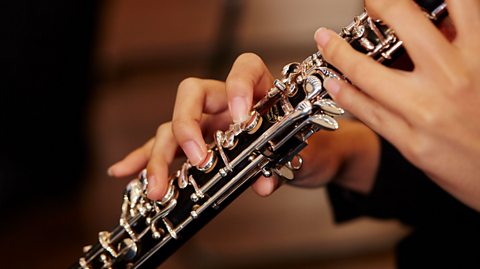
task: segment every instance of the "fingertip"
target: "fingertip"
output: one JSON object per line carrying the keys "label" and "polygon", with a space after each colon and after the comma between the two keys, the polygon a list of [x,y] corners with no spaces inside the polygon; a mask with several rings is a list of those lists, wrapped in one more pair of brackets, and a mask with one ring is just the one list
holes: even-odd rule
{"label": "fingertip", "polygon": [[274,177],[267,178],[265,177],[260,177],[252,186],[253,190],[259,195],[263,197],[267,197],[271,195],[278,187],[279,186],[278,179]]}
{"label": "fingertip", "polygon": [[315,40],[317,44],[318,49],[322,52],[327,46],[331,39],[333,33],[335,33],[331,31],[326,28],[322,27],[315,32],[314,37]]}
{"label": "fingertip", "polygon": [[229,107],[230,111],[233,121],[237,123],[245,121],[248,117],[249,111],[250,109],[248,101],[246,97],[238,96],[232,98],[232,99],[229,103]]}
{"label": "fingertip", "polygon": [[324,34],[322,33],[326,31],[326,28],[325,27],[321,27],[317,29],[314,34],[314,40],[317,41],[319,39],[320,35]]}
{"label": "fingertip", "polygon": [[147,194],[147,198],[150,198],[148,199],[156,201],[160,200],[164,197],[166,193],[166,189],[165,189],[160,186],[158,187],[153,187],[148,189]]}
{"label": "fingertip", "polygon": [[114,169],[114,165],[110,166],[107,170],[107,175],[111,177],[115,177]]}
{"label": "fingertip", "polygon": [[154,200],[159,200],[163,198],[167,191],[168,185],[168,166],[163,167],[163,166],[151,161],[147,166],[147,198]]}
{"label": "fingertip", "polygon": [[205,159],[207,154],[206,149],[203,149],[196,141],[192,140],[187,140],[189,141],[184,142],[181,146],[185,154],[188,158],[191,164],[195,166],[199,164]]}
{"label": "fingertip", "polygon": [[128,170],[126,166],[125,168],[125,165],[122,165],[122,161],[120,161],[110,166],[107,170],[107,175],[111,177],[115,177],[117,178],[125,176],[131,173],[129,172],[131,171],[126,171]]}
{"label": "fingertip", "polygon": [[323,81],[323,85],[324,87],[332,98],[335,99],[336,99],[341,89],[341,85],[339,80],[334,78],[328,78],[328,77]]}
{"label": "fingertip", "polygon": [[158,182],[158,178],[155,174],[151,173],[153,174],[149,174],[147,178],[148,182],[147,189],[147,197],[152,200],[158,200],[162,198],[164,194],[163,188],[159,181]]}
{"label": "fingertip", "polygon": [[350,112],[359,108],[362,104],[358,97],[365,95],[358,88],[346,81],[332,78],[331,78],[324,81],[324,86],[328,93],[337,104],[344,109]]}

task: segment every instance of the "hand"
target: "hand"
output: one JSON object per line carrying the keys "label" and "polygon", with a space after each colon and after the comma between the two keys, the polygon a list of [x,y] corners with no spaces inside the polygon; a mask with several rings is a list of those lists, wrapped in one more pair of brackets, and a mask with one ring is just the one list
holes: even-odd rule
{"label": "hand", "polygon": [[[113,165],[109,170],[109,174],[118,177],[130,175],[137,172],[146,166],[149,182],[148,197],[155,200],[161,199],[166,192],[169,173],[169,167],[177,154],[180,146],[193,165],[197,165],[205,159],[207,151],[204,136],[218,129],[226,129],[232,121],[241,121],[247,117],[253,102],[265,96],[266,92],[272,85],[273,80],[272,76],[260,58],[253,54],[243,54],[236,60],[225,83],[218,81],[191,78],[183,81],[179,86],[172,121],[161,125],[158,129],[156,136],[149,141],[143,146],[129,154],[125,159]],[[310,144],[302,153],[304,160],[304,166],[296,176],[296,180],[292,184],[310,187],[321,185],[336,177],[340,184],[362,191],[368,191],[373,181],[378,162],[379,150],[379,143],[375,134],[361,123],[344,121],[339,131],[333,132],[321,132],[309,140]],[[261,177],[253,184],[253,189],[262,196],[266,196],[272,193],[280,184],[277,178],[267,178]]]}
{"label": "hand", "polygon": [[[178,154],[179,146],[193,165],[198,165],[205,159],[207,152],[204,136],[210,136],[216,130],[225,130],[232,121],[240,122],[247,117],[254,100],[258,100],[266,94],[266,90],[271,87],[273,80],[272,76],[259,57],[253,54],[244,54],[235,61],[226,82],[193,78],[186,79],[179,85],[173,115],[172,121],[163,124],[159,127],[155,136],[143,146],[129,154],[126,158],[110,167],[109,172],[112,176],[121,177],[133,174],[146,167],[149,181],[148,197],[157,200],[163,197],[166,192],[170,165]],[[276,186],[276,182],[272,180],[260,180],[253,185],[257,192],[264,194],[270,193]]]}
{"label": "hand", "polygon": [[375,14],[394,29],[400,39],[404,42],[404,46],[414,65],[414,70],[409,72],[385,67],[366,56],[354,50],[343,40],[330,30],[319,29],[315,36],[318,46],[327,60],[345,74],[354,86],[340,81],[332,80],[325,81],[325,87],[338,104],[353,114],[397,147],[407,159],[424,171],[443,188],[471,207],[480,210],[480,183],[478,176],[480,168],[480,75],[480,36],[477,32],[480,27],[480,0],[447,0],[449,15],[457,32],[452,41],[446,37],[432,24],[411,0],[371,0],[366,2],[368,11]]}

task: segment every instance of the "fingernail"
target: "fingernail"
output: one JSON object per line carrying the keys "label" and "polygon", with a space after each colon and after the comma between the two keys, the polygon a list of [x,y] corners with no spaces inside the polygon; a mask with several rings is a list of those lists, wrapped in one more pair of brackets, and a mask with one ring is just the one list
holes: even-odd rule
{"label": "fingernail", "polygon": [[326,28],[322,27],[315,32],[315,33],[314,37],[318,45],[318,48],[321,50],[326,47],[331,37],[330,33]]}
{"label": "fingernail", "polygon": [[248,117],[249,110],[249,106],[246,98],[244,97],[234,97],[229,105],[233,121],[236,123],[245,121]]}
{"label": "fingernail", "polygon": [[192,165],[197,165],[204,160],[205,156],[204,152],[202,150],[198,144],[195,141],[191,140],[186,142],[182,145],[182,148],[187,156],[189,160]]}
{"label": "fingernail", "polygon": [[339,80],[332,78],[326,78],[323,83],[324,87],[328,92],[332,98],[336,98],[340,90],[340,84]]}
{"label": "fingernail", "polygon": [[148,190],[147,194],[147,198],[149,198],[151,200],[160,200],[161,198],[161,196],[157,194],[159,188],[152,188]]}
{"label": "fingernail", "polygon": [[156,177],[153,175],[149,175],[148,178],[148,190],[150,191],[154,189],[156,184]]}
{"label": "fingernail", "polygon": [[157,200],[161,198],[159,194],[161,187],[156,185],[158,184],[157,177],[154,175],[149,175],[148,178],[147,193],[147,197],[152,200]]}

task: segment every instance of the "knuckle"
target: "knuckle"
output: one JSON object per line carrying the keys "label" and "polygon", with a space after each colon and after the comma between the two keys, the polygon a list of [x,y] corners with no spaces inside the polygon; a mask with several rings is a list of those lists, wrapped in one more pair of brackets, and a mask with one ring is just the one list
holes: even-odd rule
{"label": "knuckle", "polygon": [[423,134],[418,134],[410,139],[411,142],[406,145],[402,150],[405,157],[410,161],[421,166],[430,159],[434,156],[434,148],[432,145],[431,139],[427,137]]}
{"label": "knuckle", "polygon": [[185,92],[191,92],[193,88],[194,89],[198,89],[199,88],[199,84],[201,81],[201,79],[193,77],[189,77],[184,79],[179,83],[178,90],[178,94],[181,94]]}
{"label": "knuckle", "polygon": [[428,107],[419,107],[416,109],[415,116],[415,120],[419,127],[425,129],[438,128],[440,122],[441,114],[437,113],[434,107],[430,106]]}
{"label": "knuckle", "polygon": [[247,53],[242,53],[241,55],[237,57],[236,61],[241,61],[250,62],[256,64],[263,64],[263,61],[260,56],[254,53],[250,52],[245,52]]}
{"label": "knuckle", "polygon": [[379,15],[383,16],[387,16],[391,13],[394,12],[398,12],[399,8],[399,7],[403,7],[407,4],[411,4],[409,0],[398,0],[394,1],[388,0],[365,0],[365,5],[368,12],[374,14],[375,17],[379,16]]}
{"label": "knuckle", "polygon": [[162,136],[171,132],[171,123],[169,122],[161,124],[157,129],[156,134],[157,137]]}
{"label": "knuckle", "polygon": [[379,104],[375,103],[366,109],[366,111],[364,120],[366,123],[367,121],[369,126],[373,126],[376,127],[380,126],[384,126],[384,116],[382,113],[382,109],[381,109]]}
{"label": "knuckle", "polygon": [[266,69],[266,67],[261,57],[254,53],[248,52],[249,53],[244,53],[239,56],[235,62],[235,65],[239,65],[239,63],[242,67],[246,67],[245,66],[250,70],[252,74],[259,74],[263,73]]}
{"label": "knuckle", "polygon": [[245,78],[236,76],[230,76],[227,82],[227,92],[229,88],[230,89],[234,89],[234,92],[237,93],[242,91],[247,87],[245,86],[249,86],[247,80],[246,82]]}
{"label": "knuckle", "polygon": [[449,78],[450,83],[450,87],[455,93],[462,92],[470,91],[475,88],[474,87],[474,81],[473,77],[466,72],[456,72],[454,75],[453,73],[450,79]]}
{"label": "knuckle", "polygon": [[369,59],[365,59],[362,55],[357,58],[353,58],[346,64],[344,69],[345,75],[349,78],[353,80],[359,80],[372,75],[371,69],[366,66],[366,62],[367,64]]}
{"label": "knuckle", "polygon": [[328,62],[340,70],[346,76],[351,79],[358,78],[360,79],[370,75],[372,75],[370,69],[364,67],[368,62],[368,56],[360,54],[356,52],[344,41],[337,38],[332,38],[332,39],[324,50],[324,55]]}
{"label": "knuckle", "polygon": [[172,125],[171,130],[174,135],[177,139],[178,140],[184,140],[192,131],[192,126],[196,123],[192,120],[190,120],[181,118],[177,118],[172,120]]}
{"label": "knuckle", "polygon": [[340,57],[342,54],[341,50],[342,48],[339,43],[337,39],[332,37],[331,39],[323,50],[323,54],[324,56],[328,61],[334,65],[337,65],[340,61]]}

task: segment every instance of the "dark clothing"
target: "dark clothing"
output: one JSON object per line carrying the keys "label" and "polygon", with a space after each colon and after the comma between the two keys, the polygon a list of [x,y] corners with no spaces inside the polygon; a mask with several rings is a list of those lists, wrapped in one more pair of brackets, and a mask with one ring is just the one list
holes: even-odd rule
{"label": "dark clothing", "polygon": [[381,141],[382,146],[380,166],[375,184],[372,191],[367,195],[356,193],[333,184],[328,185],[328,189],[336,221],[341,222],[361,216],[368,216],[385,219],[390,218],[397,219],[413,228],[413,232],[398,244],[397,251],[397,264],[399,268],[480,268],[480,258],[474,246],[480,242],[480,214],[457,200],[433,182],[421,171],[408,162],[394,147],[384,140]]}

